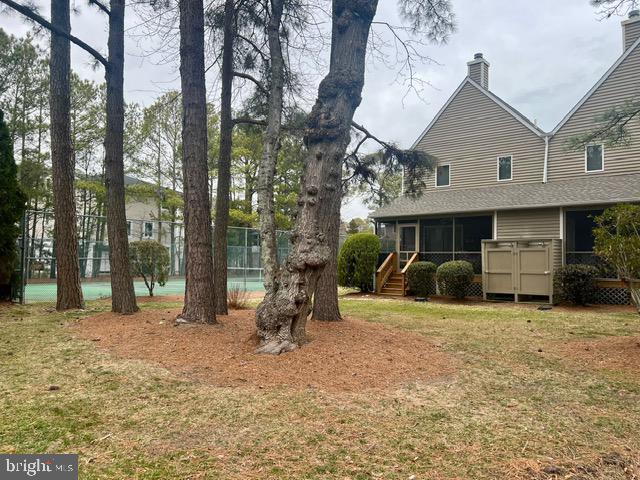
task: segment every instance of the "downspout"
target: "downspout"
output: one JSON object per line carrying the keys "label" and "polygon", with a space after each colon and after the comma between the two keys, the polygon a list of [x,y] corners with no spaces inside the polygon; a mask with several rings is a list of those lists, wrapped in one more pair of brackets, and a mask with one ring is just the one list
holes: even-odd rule
{"label": "downspout", "polygon": [[546,136],[544,137],[545,143],[545,153],[544,157],[543,176],[543,183],[547,183],[548,179],[548,171],[549,149],[549,142],[550,136]]}

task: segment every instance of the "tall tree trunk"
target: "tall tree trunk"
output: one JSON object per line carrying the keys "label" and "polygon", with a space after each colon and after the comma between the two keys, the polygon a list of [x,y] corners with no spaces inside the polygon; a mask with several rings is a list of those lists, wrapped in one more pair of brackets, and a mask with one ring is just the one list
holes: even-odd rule
{"label": "tall tree trunk", "polygon": [[211,212],[208,189],[207,146],[207,125],[204,57],[204,13],[202,0],[180,0],[180,67],[182,94],[183,122],[182,136],[183,142],[184,212],[186,268],[185,293],[185,303],[180,317],[188,322],[209,323],[216,323],[215,313],[213,265],[211,234]]}
{"label": "tall tree trunk", "polygon": [[275,282],[278,268],[274,196],[274,181],[279,148],[283,102],[284,66],[280,37],[280,26],[283,8],[283,0],[271,0],[271,16],[267,29],[271,66],[271,80],[268,105],[267,126],[264,134],[263,155],[259,166],[258,177],[258,207],[261,242],[261,258],[264,271],[264,284],[266,292],[274,292],[278,288]]}
{"label": "tall tree trunk", "polygon": [[171,261],[170,274],[171,276],[175,275],[176,270],[175,265],[176,247],[175,243],[176,237],[175,233],[176,211],[175,207],[171,207],[170,212],[170,219],[171,223],[170,224],[170,263]]}
{"label": "tall tree trunk", "polygon": [[253,199],[254,189],[249,173],[245,173],[244,184],[244,200],[243,211],[248,214],[252,214],[253,210],[252,199]]}
{"label": "tall tree trunk", "polygon": [[330,63],[330,70],[319,86],[318,97],[307,122],[305,140],[307,151],[299,201],[299,208],[291,241],[291,252],[280,274],[279,283],[283,287],[272,293],[267,293],[257,312],[258,334],[261,344],[257,352],[277,354],[297,348],[305,342],[306,323],[310,312],[310,301],[319,277],[331,254],[331,246],[327,244],[327,231],[329,226],[321,212],[339,200],[341,193],[341,166],[350,138],[350,129],[354,113],[361,101],[361,94],[364,83],[366,48],[371,23],[375,15],[378,0],[362,0],[356,1],[334,0],[332,15],[332,43]]}
{"label": "tall tree trunk", "polygon": [[339,308],[337,274],[337,259],[339,247],[339,235],[341,222],[340,213],[341,201],[337,200],[330,208],[326,208],[325,212],[321,212],[321,215],[326,214],[327,230],[326,235],[327,241],[331,249],[331,253],[328,261],[322,273],[314,294],[312,319],[322,321],[340,321],[342,318]]}
{"label": "tall tree trunk", "polygon": [[231,173],[232,136],[233,127],[231,107],[233,75],[233,48],[235,33],[235,11],[234,0],[225,0],[221,78],[221,101],[220,140],[216,197],[216,207],[214,227],[214,249],[215,253],[214,268],[216,282],[215,286],[215,294],[216,314],[223,315],[228,314],[227,303],[227,231],[229,219],[229,204]]}
{"label": "tall tree trunk", "polygon": [[132,276],[130,271],[125,204],[123,147],[124,137],[124,95],[123,91],[124,59],[124,24],[125,4],[124,0],[111,0],[110,4],[108,45],[109,53],[109,65],[106,69],[106,83],[107,87],[106,104],[105,169],[107,192],[107,222],[112,300],[112,311],[124,314],[130,314],[138,311]]}
{"label": "tall tree trunk", "polygon": [[158,155],[156,165],[156,171],[157,175],[156,179],[157,183],[157,192],[158,198],[157,209],[158,225],[157,240],[160,244],[162,241],[162,204],[163,196],[162,183],[161,160],[161,154],[160,143],[158,143]]}
{"label": "tall tree trunk", "polygon": [[[54,222],[54,247],[57,271],[57,293],[56,310],[84,308],[79,272],[77,224],[74,185],[74,167],[71,146],[70,103],[70,44],[69,39],[51,32],[50,70],[51,154],[52,164],[53,202],[55,215]],[[51,24],[66,33],[70,33],[70,9],[68,0],[51,0]]]}

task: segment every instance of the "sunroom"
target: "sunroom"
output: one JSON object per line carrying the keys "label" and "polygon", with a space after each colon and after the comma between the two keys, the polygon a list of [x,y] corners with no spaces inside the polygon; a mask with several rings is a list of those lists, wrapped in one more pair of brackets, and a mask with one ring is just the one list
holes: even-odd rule
{"label": "sunroom", "polygon": [[545,285],[551,302],[554,271],[562,265],[581,263],[594,265],[599,268],[600,303],[627,303],[628,297],[624,286],[616,277],[615,273],[593,253],[593,236],[594,218],[609,206],[622,202],[637,202],[640,197],[640,175],[622,175],[617,177],[582,178],[546,183],[523,184],[488,188],[465,189],[430,192],[418,198],[402,197],[372,214],[382,246],[376,282],[377,292],[392,295],[403,295],[407,294],[404,274],[408,264],[419,260],[430,261],[438,265],[451,260],[466,260],[472,264],[476,275],[470,295],[487,296],[491,289],[486,275],[496,271],[483,253],[483,246],[513,248],[515,267],[520,266],[518,253],[545,245],[549,253],[546,265],[536,265],[536,261],[529,262],[530,267],[510,272],[515,276],[521,273],[526,276],[513,280],[512,298],[519,299],[521,282],[528,281],[536,275],[546,275]]}

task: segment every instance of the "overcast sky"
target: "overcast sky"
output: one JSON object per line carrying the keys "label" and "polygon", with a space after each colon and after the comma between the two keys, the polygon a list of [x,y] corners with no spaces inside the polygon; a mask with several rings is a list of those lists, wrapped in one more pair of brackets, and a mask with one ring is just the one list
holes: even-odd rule
{"label": "overcast sky", "polygon": [[[420,98],[410,92],[402,101],[407,92],[405,86],[394,81],[396,74],[379,64],[369,64],[362,103],[356,114],[356,120],[377,135],[409,147],[468,73],[466,62],[472,59],[475,52],[482,52],[490,64],[490,89],[544,129],[550,131],[605,72],[622,52],[621,17],[601,20],[587,0],[453,0],[458,28],[446,45],[426,46],[424,53],[439,63],[418,66],[418,74],[432,85],[423,90]],[[125,81],[125,94],[128,101],[136,101],[148,106],[162,91],[179,86],[179,79],[175,65],[158,65],[142,54],[138,38],[129,38],[126,45],[127,51]],[[106,48],[106,23],[99,13],[78,0],[79,14],[72,18],[72,32],[104,52]],[[93,70],[89,56],[74,48],[72,52],[73,67],[81,76],[102,82],[102,70]],[[19,17],[3,11],[0,15],[0,26],[11,33],[22,35],[31,27]],[[395,0],[380,0],[376,19],[398,24]],[[343,207],[343,218],[366,217],[368,210],[356,199]],[[130,14],[126,23],[130,28],[140,21]],[[44,3],[41,12],[48,16]]]}

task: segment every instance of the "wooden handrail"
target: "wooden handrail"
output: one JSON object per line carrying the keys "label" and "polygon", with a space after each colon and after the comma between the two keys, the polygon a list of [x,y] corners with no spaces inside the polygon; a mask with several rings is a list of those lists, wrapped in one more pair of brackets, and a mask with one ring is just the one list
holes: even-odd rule
{"label": "wooden handrail", "polygon": [[415,253],[414,253],[408,261],[405,266],[402,270],[401,273],[404,275],[408,269],[411,264],[418,259],[419,255],[417,252]]}
{"label": "wooden handrail", "polygon": [[419,257],[419,256],[418,252],[415,252],[408,261],[405,266],[402,270],[401,272],[403,277],[403,295],[407,295],[408,285],[407,279],[406,277],[406,273],[411,264],[415,262]]}
{"label": "wooden handrail", "polygon": [[390,252],[386,258],[377,270],[378,271],[375,273],[380,273],[384,271],[393,258],[396,254],[396,252]]}
{"label": "wooden handrail", "polygon": [[395,261],[397,254],[396,252],[391,252],[383,262],[378,269],[376,273],[376,293],[380,293],[384,285],[391,274],[395,269]]}

